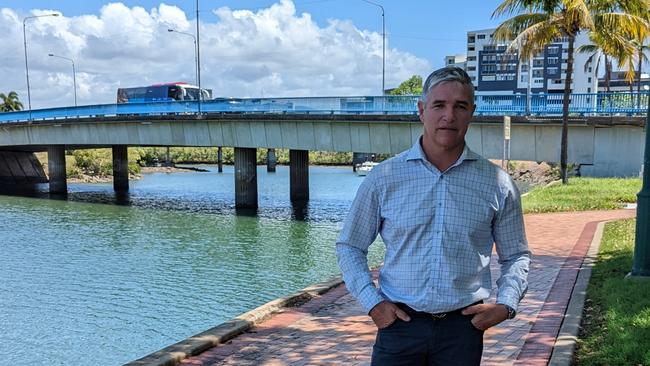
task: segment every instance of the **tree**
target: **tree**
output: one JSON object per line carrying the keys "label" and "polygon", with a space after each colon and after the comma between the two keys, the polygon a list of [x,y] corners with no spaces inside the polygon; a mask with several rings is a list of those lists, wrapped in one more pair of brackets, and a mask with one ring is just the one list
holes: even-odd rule
{"label": "tree", "polygon": [[422,77],[418,75],[414,75],[407,80],[403,82],[396,88],[391,91],[389,95],[418,95],[422,93]]}
{"label": "tree", "polygon": [[648,0],[504,0],[493,13],[492,17],[513,16],[499,25],[494,35],[495,41],[509,41],[508,52],[518,52],[522,60],[527,61],[549,44],[566,36],[568,43],[568,53],[563,102],[560,165],[562,182],[568,184],[567,167],[568,143],[568,125],[569,107],[574,64],[574,46],[576,37],[580,31],[594,31],[600,28],[621,30],[625,34],[648,34],[648,24],[639,14],[647,14],[649,6]]}
{"label": "tree", "polygon": [[0,112],[5,112],[18,111],[23,109],[23,104],[19,100],[18,95],[15,91],[11,91],[6,96],[4,93],[0,93],[0,99],[2,102],[0,105]]}
{"label": "tree", "polygon": [[635,52],[635,48],[632,41],[622,33],[617,30],[602,27],[590,31],[589,36],[592,44],[583,45],[578,48],[578,52],[585,53],[591,53],[584,66],[586,71],[590,64],[595,65],[595,73],[598,74],[601,58],[604,58],[606,91],[610,92],[610,85],[612,69],[612,59],[616,60],[619,65],[625,63]]}

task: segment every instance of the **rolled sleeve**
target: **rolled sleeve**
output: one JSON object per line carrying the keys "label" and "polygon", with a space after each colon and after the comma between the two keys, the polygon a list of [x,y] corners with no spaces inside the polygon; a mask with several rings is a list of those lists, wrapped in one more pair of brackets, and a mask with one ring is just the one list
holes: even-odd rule
{"label": "rolled sleeve", "polygon": [[501,274],[497,282],[498,289],[497,298],[497,303],[508,305],[516,310],[519,303],[527,291],[529,285],[527,280],[531,258],[525,233],[520,196],[516,186],[509,180],[508,188],[504,197],[502,208],[497,215],[493,230],[493,235],[501,269]]}

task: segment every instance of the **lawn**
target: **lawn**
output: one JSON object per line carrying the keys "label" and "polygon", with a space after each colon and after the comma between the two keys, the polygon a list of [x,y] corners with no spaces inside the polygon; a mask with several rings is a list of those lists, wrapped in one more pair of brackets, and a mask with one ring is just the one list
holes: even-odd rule
{"label": "lawn", "polygon": [[524,213],[558,212],[567,211],[577,211],[611,209],[623,208],[627,203],[636,203],[636,194],[641,190],[641,179],[637,178],[582,178],[572,177],[566,185],[558,183],[545,187],[539,187],[535,188],[522,198],[522,202]]}
{"label": "lawn", "polygon": [[587,293],[582,326],[577,349],[574,355],[574,365],[650,365],[650,281],[626,280],[625,276],[632,268],[634,242],[635,220],[629,219],[606,224],[597,262],[594,268]]}

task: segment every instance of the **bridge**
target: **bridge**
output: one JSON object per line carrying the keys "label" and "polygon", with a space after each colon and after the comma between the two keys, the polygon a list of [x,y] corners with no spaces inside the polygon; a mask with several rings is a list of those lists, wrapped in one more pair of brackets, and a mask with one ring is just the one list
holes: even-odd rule
{"label": "bridge", "polygon": [[[0,158],[0,184],[23,184],[46,181],[43,169],[33,156],[33,152],[47,151],[50,193],[63,193],[67,191],[65,171],[65,149],[112,147],[113,155],[114,187],[116,191],[128,191],[127,146],[235,147],[236,206],[241,207],[257,207],[256,148],[281,148],[290,150],[290,189],[292,201],[304,201],[309,199],[308,150],[396,154],[410,147],[422,131],[416,108],[417,97],[390,97],[274,98],[260,99],[220,99],[202,102],[202,115],[197,115],[197,102],[177,102],[116,104],[0,113],[0,149],[5,151]],[[580,165],[583,174],[597,176],[637,176],[642,164],[646,107],[648,94],[619,93],[611,95],[573,95],[569,134],[569,162]],[[512,116],[512,122],[509,160],[559,162],[561,95],[548,96],[544,103],[535,95],[526,116],[526,98],[511,96],[477,97],[477,112],[467,136],[469,146],[487,158],[500,159],[504,157],[503,115]]]}

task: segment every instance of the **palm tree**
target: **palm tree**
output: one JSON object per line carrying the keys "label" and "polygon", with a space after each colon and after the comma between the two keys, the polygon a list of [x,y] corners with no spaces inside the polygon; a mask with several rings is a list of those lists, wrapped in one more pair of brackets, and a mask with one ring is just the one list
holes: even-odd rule
{"label": "palm tree", "polygon": [[561,150],[560,158],[561,176],[563,184],[568,183],[567,168],[569,106],[574,63],[574,46],[576,37],[580,31],[594,31],[598,26],[607,29],[624,29],[626,34],[648,34],[648,23],[636,15],[647,13],[650,3],[646,0],[504,0],[493,13],[492,17],[513,16],[499,25],[494,35],[495,41],[510,41],[509,52],[518,51],[523,61],[527,60],[543,50],[545,46],[564,37],[568,39],[568,55],[563,100]]}
{"label": "palm tree", "polygon": [[612,58],[619,64],[623,64],[636,53],[636,49],[632,41],[621,32],[613,29],[603,27],[599,28],[598,27],[589,33],[589,37],[592,43],[580,46],[577,50],[582,53],[591,53],[585,63],[585,73],[589,64],[595,64],[595,72],[597,76],[601,58],[604,58],[606,91],[610,93],[610,85],[612,69]]}
{"label": "palm tree", "polygon": [[0,105],[0,112],[6,112],[22,110],[24,105],[18,100],[18,95],[15,91],[11,91],[6,96],[4,93],[0,93],[0,99],[2,102]]}

